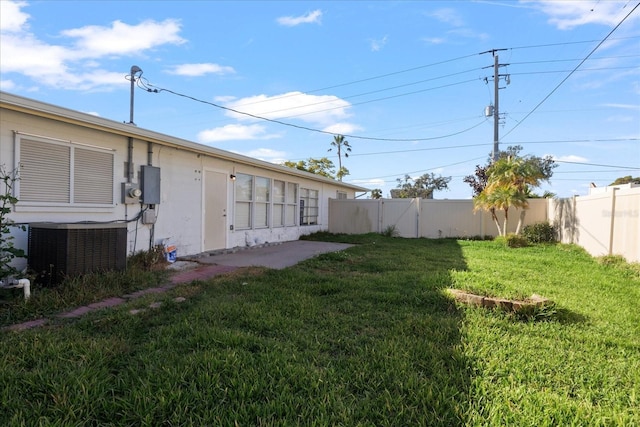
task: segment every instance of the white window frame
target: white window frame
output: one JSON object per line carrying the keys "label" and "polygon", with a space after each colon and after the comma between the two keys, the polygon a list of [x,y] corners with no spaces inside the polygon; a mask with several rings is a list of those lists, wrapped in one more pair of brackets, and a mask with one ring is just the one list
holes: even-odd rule
{"label": "white window frame", "polygon": [[[234,183],[234,229],[239,230],[253,230],[269,228],[275,228],[294,227],[298,226],[299,217],[298,202],[299,187],[297,183],[250,174],[236,173],[236,179]],[[245,196],[238,187],[239,182],[250,181],[250,186]],[[258,214],[265,219],[267,223],[257,221]],[[279,186],[279,191],[276,191],[276,186]],[[238,215],[242,214],[242,218]]]}
{"label": "white window frame", "polygon": [[[254,188],[254,176],[247,174],[237,173],[234,183],[234,227],[238,230],[245,230],[252,229],[253,225],[253,210]],[[239,191],[239,183],[246,179],[250,180],[250,185],[248,189],[249,193],[248,197],[238,197],[243,195]],[[241,213],[246,213],[246,221],[238,216]],[[243,209],[238,209],[240,205]]]}
{"label": "white window frame", "polygon": [[319,190],[307,188],[300,188],[300,225],[303,226],[319,225],[319,213],[320,209],[319,202],[320,193]]}
{"label": "white window frame", "polygon": [[285,181],[275,179],[273,180],[272,215],[272,224],[273,228],[281,228],[285,226],[286,200],[287,182]]}
{"label": "white window frame", "polygon": [[253,228],[258,229],[269,228],[271,224],[271,191],[272,179],[260,176],[254,176],[254,198],[253,205],[254,213],[253,217],[254,219]]}
{"label": "white window frame", "polygon": [[[115,179],[115,150],[44,136],[15,132],[14,155],[19,177],[14,188],[14,194],[20,201],[20,205],[26,207],[31,206],[57,208],[112,208],[116,206]],[[43,149],[42,153],[38,153],[38,148]],[[55,163],[56,159],[55,152],[59,163]],[[30,154],[32,158],[26,158]]]}
{"label": "white window frame", "polygon": [[299,225],[298,222],[299,217],[298,212],[298,200],[299,188],[298,184],[291,182],[286,182],[285,207],[285,227],[294,227]]}

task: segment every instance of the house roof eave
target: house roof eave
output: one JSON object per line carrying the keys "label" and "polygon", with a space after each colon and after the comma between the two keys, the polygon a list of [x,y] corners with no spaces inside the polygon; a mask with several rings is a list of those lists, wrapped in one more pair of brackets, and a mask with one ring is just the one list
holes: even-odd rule
{"label": "house roof eave", "polygon": [[142,128],[133,124],[123,123],[89,114],[0,91],[0,106],[7,109],[65,122],[93,129],[142,140],[165,146],[169,146],[190,151],[249,166],[254,166],[289,175],[340,186],[358,192],[366,192],[371,191],[364,187],[339,181],[308,172],[299,170],[238,154]]}

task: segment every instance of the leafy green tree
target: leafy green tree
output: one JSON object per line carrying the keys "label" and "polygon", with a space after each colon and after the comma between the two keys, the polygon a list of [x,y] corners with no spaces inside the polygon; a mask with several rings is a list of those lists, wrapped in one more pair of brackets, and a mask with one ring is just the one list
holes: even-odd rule
{"label": "leafy green tree", "polygon": [[427,199],[432,197],[434,191],[448,189],[448,184],[451,180],[451,177],[444,177],[430,173],[426,173],[415,179],[406,174],[404,178],[397,178],[397,190],[394,192],[398,198],[423,198]]}
{"label": "leafy green tree", "polygon": [[630,175],[622,177],[616,179],[615,181],[608,185],[619,185],[631,183],[636,184],[640,184],[640,177],[635,177],[635,178]]}
{"label": "leafy green tree", "polygon": [[[492,165],[493,161],[490,153],[485,166],[476,165],[476,167],[474,175],[469,175],[463,178],[463,182],[469,184],[472,188],[474,197],[478,195],[483,191],[487,184],[488,179],[487,170]],[[557,163],[549,156],[542,157],[532,156],[527,156],[526,159],[530,162],[535,164],[541,170],[547,181],[553,176],[553,169],[557,168]],[[523,147],[519,145],[509,146],[504,151],[499,151],[497,160],[510,157],[521,157],[520,152],[522,151]],[[536,196],[531,193],[532,197],[538,197]]]}
{"label": "leafy green tree", "polygon": [[335,148],[338,156],[338,168],[337,177],[340,182],[344,176],[349,175],[349,171],[342,164],[342,154],[346,159],[351,151],[351,147],[348,141],[344,137],[343,135],[335,135],[333,140],[331,143],[331,148],[327,151],[331,152],[333,148]]}
{"label": "leafy green tree", "polygon": [[[483,209],[490,212],[501,236],[506,235],[509,216],[509,207],[520,209],[520,215],[515,234],[519,234],[526,214],[527,202],[532,187],[537,187],[541,182],[548,179],[548,170],[534,157],[507,156],[499,158],[486,170],[487,178],[486,186],[474,199],[475,209]],[[495,213],[497,209],[504,211],[505,217],[501,228]]]}
{"label": "leafy green tree", "polygon": [[307,161],[301,160],[297,162],[289,161],[285,161],[283,165],[290,168],[308,172],[323,176],[328,178],[335,179],[335,167],[332,161],[325,157],[318,159],[310,158]]}
{"label": "leafy green tree", "polygon": [[342,166],[336,175],[336,176],[340,182],[341,181],[344,176],[350,175],[350,173],[348,169],[346,167]]}
{"label": "leafy green tree", "polygon": [[370,198],[373,199],[381,199],[383,195],[381,189],[376,189],[378,188],[374,189],[371,192]]}
{"label": "leafy green tree", "polygon": [[302,160],[301,160],[297,162],[291,161],[285,161],[282,165],[290,168],[304,171],[308,171],[306,161]]}

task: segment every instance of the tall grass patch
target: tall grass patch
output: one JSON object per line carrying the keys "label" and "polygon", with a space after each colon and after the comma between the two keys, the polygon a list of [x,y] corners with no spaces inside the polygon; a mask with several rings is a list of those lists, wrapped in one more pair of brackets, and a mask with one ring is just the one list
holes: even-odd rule
{"label": "tall grass patch", "polygon": [[89,273],[79,276],[67,278],[57,285],[49,287],[34,283],[30,299],[25,301],[22,297],[22,290],[2,291],[0,295],[0,327],[38,318],[100,301],[110,297],[119,296],[157,285],[167,279],[168,275],[162,266],[162,261],[144,253],[140,253],[129,258],[126,271],[116,271]]}

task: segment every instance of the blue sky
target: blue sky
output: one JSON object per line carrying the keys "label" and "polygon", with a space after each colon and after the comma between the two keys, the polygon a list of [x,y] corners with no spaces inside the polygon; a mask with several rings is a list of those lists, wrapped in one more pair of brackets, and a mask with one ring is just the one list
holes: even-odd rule
{"label": "blue sky", "polygon": [[485,117],[485,107],[494,103],[493,58],[491,51],[496,49],[500,65],[500,148],[520,144],[524,154],[555,157],[559,164],[550,183],[536,191],[549,190],[562,197],[587,194],[590,182],[603,187],[622,175],[640,176],[640,8],[637,1],[594,0],[574,1],[277,1],[0,1],[0,87],[4,91],[126,123],[130,116],[130,83],[126,78],[134,64],[143,70],[139,80],[159,93],[135,89],[134,122],[140,127],[276,163],[328,156],[337,165],[335,152],[328,152],[334,134],[345,134],[353,152],[343,162],[350,172],[344,181],[389,192],[405,174],[415,177],[428,172],[451,177],[450,190],[435,193],[436,198],[470,198],[472,190],[461,179],[486,162],[493,146],[493,117]]}

